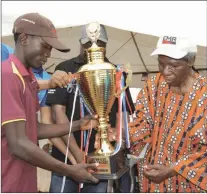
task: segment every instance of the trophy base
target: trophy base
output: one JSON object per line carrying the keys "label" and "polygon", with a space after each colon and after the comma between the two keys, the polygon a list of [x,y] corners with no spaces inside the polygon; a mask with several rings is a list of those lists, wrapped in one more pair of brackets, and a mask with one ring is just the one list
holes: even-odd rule
{"label": "trophy base", "polygon": [[97,167],[97,171],[93,172],[92,175],[100,180],[116,180],[118,179],[124,174],[128,171],[129,171],[129,167],[127,166],[125,166],[121,168],[119,168],[116,162],[116,155],[112,156],[103,156],[91,154],[89,154],[86,159],[87,159],[87,163],[99,163],[99,166]]}
{"label": "trophy base", "polygon": [[120,178],[122,176],[127,172],[129,171],[129,167],[123,167],[123,168],[118,171],[118,172],[111,174],[98,174],[92,173],[93,176],[100,180],[116,180]]}

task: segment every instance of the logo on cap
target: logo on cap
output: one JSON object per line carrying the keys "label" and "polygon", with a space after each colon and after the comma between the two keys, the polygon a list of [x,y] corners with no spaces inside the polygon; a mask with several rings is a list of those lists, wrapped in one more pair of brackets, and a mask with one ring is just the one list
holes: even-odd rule
{"label": "logo on cap", "polygon": [[176,44],[176,37],[174,37],[164,36],[163,39],[162,44]]}
{"label": "logo on cap", "polygon": [[57,33],[55,28],[54,28],[50,31],[55,35],[57,34]]}
{"label": "logo on cap", "polygon": [[21,20],[32,23],[33,24],[35,24],[35,22],[24,18],[21,19]]}

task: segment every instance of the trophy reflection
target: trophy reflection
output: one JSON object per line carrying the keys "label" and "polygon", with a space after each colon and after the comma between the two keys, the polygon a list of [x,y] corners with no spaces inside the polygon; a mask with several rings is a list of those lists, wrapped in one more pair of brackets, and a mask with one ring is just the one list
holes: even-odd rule
{"label": "trophy reflection", "polygon": [[87,155],[86,159],[87,163],[99,163],[98,170],[94,174],[97,178],[102,179],[113,179],[113,177],[117,177],[124,169],[119,170],[116,165],[115,157],[119,150],[115,150],[108,138],[108,129],[109,125],[108,120],[108,116],[111,110],[113,104],[115,100],[117,91],[116,84],[116,68],[112,63],[104,62],[105,48],[101,47],[98,47],[96,43],[99,37],[100,31],[100,24],[96,23],[90,23],[87,27],[87,34],[92,43],[92,46],[86,50],[87,56],[87,64],[82,66],[79,70],[77,74],[77,83],[82,98],[85,104],[88,108],[92,114],[98,115],[98,120],[99,122],[97,134],[100,138],[99,137],[100,148],[96,149],[94,153]]}

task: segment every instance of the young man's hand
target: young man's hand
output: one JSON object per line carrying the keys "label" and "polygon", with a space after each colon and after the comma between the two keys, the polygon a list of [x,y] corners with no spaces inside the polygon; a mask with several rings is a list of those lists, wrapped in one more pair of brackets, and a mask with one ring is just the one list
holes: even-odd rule
{"label": "young man's hand", "polygon": [[80,125],[81,129],[82,130],[87,130],[91,128],[96,128],[98,126],[98,122],[97,120],[98,116],[96,115],[88,115],[86,116],[80,120],[81,122],[81,127]]}
{"label": "young man's hand", "polygon": [[73,172],[70,177],[76,181],[82,183],[98,183],[99,180],[90,174],[90,172],[94,172],[94,171],[97,167],[99,165],[95,164],[87,164],[84,163],[80,164],[76,164],[72,166],[73,170]]}
{"label": "young man's hand", "polygon": [[48,86],[49,84],[49,88],[54,88],[58,87],[62,88],[67,87],[67,85],[74,77],[74,75],[70,73],[65,73],[67,72],[63,71],[58,70],[54,72],[50,80],[49,81]]}

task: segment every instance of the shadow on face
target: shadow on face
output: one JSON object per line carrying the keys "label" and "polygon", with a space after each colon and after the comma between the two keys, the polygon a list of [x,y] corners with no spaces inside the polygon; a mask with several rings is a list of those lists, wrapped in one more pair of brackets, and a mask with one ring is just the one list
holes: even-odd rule
{"label": "shadow on face", "polygon": [[23,52],[25,60],[25,61],[29,67],[35,68],[39,68],[40,67],[46,63],[51,54],[52,47],[45,42],[41,37],[37,36],[22,34],[21,34],[19,38],[20,38],[20,44],[21,44],[23,48]]}
{"label": "shadow on face", "polygon": [[164,76],[164,78],[168,85],[173,86],[180,86],[182,83],[190,73],[192,68],[189,66],[189,62],[183,59],[174,59],[163,55],[159,55],[158,58],[158,65],[160,73]]}

